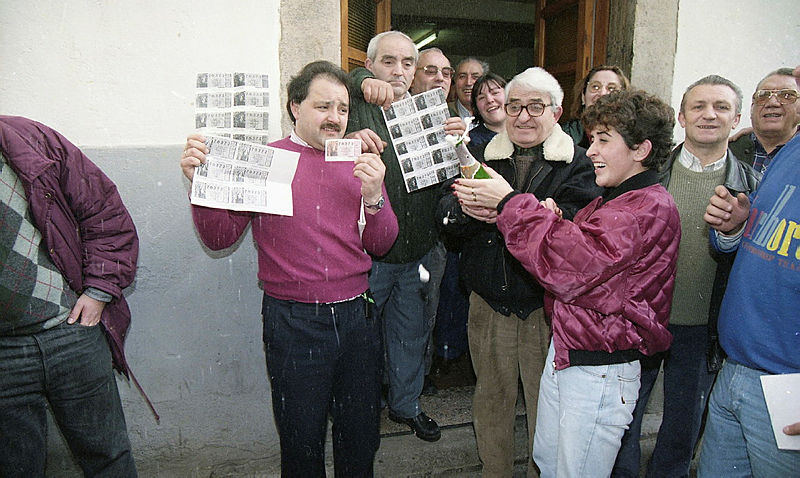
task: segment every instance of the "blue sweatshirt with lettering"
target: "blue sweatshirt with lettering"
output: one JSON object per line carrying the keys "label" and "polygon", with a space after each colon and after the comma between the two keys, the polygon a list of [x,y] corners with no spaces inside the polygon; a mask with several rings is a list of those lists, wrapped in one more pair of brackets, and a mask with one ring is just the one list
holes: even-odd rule
{"label": "blue sweatshirt with lettering", "polygon": [[758,189],[751,197],[751,211],[735,260],[721,308],[718,325],[721,345],[731,359],[746,366],[775,374],[800,373],[800,136],[795,136],[775,157]]}

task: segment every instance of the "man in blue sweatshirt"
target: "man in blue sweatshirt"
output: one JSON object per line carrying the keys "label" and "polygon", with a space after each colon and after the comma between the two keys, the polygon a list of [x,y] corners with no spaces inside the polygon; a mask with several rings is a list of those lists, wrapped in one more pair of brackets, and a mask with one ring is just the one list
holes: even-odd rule
{"label": "man in blue sweatshirt", "polygon": [[[800,373],[800,316],[797,312],[800,301],[800,170],[800,137],[794,137],[775,157],[757,192],[749,198],[743,194],[732,196],[724,187],[718,186],[706,211],[705,219],[716,232],[712,232],[712,244],[720,251],[738,250],[721,308],[718,327],[721,345],[728,355],[710,397],[708,416],[698,472],[700,477],[733,476],[794,476],[800,468],[800,451],[779,449],[773,432],[760,381],[762,375]],[[800,422],[784,424],[779,433],[800,436]],[[800,65],[793,72],[800,87]]]}

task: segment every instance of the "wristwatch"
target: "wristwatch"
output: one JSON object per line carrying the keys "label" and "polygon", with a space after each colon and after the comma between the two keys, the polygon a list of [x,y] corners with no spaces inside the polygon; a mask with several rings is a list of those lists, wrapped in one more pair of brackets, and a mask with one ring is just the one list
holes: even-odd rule
{"label": "wristwatch", "polygon": [[384,207],[385,201],[384,197],[381,194],[381,196],[377,202],[378,203],[372,204],[366,204],[365,202],[365,208],[378,211],[379,210],[380,210]]}

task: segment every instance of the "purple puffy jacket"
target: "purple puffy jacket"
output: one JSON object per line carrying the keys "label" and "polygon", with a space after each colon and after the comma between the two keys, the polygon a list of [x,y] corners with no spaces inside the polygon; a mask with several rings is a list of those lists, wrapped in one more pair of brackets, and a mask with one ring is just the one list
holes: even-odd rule
{"label": "purple puffy jacket", "polygon": [[24,117],[0,116],[0,150],[23,184],[34,223],[41,234],[52,259],[67,281],[71,289],[80,295],[86,288],[92,287],[111,294],[114,299],[103,308],[101,320],[108,337],[115,368],[128,377],[129,369],[124,353],[124,342],[131,317],[130,311],[122,292],[134,279],[138,254],[138,238],[134,224],[119,195],[113,182],[75,146],[53,129]]}
{"label": "purple puffy jacket", "polygon": [[679,214],[671,196],[663,186],[655,184],[626,192],[606,202],[598,197],[577,213],[572,222],[560,219],[553,213],[540,205],[536,196],[521,194],[510,199],[498,217],[497,225],[504,236],[509,250],[546,290],[545,309],[552,322],[556,370],[571,366],[570,356],[577,351],[606,352],[629,351],[649,355],[668,349],[671,343],[671,335],[667,330],[673,292],[678,250],[681,232]]}

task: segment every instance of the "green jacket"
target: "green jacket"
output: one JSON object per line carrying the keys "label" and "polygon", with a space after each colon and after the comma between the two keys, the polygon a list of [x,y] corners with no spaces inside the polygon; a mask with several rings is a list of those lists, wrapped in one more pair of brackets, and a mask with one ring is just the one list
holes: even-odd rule
{"label": "green jacket", "polygon": [[438,232],[435,222],[435,210],[438,202],[439,194],[437,185],[417,190],[411,193],[406,192],[402,172],[383,117],[381,107],[364,101],[361,84],[365,78],[375,78],[372,73],[364,68],[357,68],[350,73],[351,82],[350,86],[351,100],[347,133],[369,128],[379,135],[388,145],[381,156],[386,166],[385,184],[389,199],[398,221],[399,231],[397,239],[389,252],[384,256],[378,259],[384,262],[397,264],[414,262],[423,257],[436,243]]}

